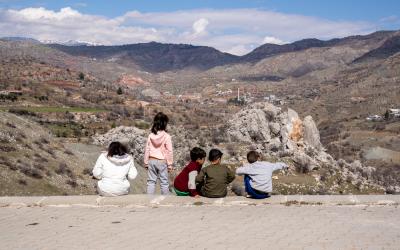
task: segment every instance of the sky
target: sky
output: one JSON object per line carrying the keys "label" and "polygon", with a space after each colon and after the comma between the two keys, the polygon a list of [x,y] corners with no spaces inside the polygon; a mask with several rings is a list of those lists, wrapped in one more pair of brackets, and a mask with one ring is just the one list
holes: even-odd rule
{"label": "sky", "polygon": [[166,43],[180,43],[210,46],[225,52],[242,55],[265,43],[283,44],[306,38],[316,38],[325,40],[353,35],[366,34],[379,30],[400,30],[400,1],[390,0],[352,0],[320,1],[314,0],[181,0],[126,0],[122,1],[82,0],[0,0],[0,37],[20,36],[46,41],[64,42],[71,40],[107,45],[115,45],[155,41]]}

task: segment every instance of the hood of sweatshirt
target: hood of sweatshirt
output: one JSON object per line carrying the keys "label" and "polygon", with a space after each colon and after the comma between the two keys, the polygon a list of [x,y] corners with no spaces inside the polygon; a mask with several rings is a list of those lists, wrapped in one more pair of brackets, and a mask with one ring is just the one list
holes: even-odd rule
{"label": "hood of sweatshirt", "polygon": [[116,165],[121,166],[128,164],[132,159],[132,156],[128,154],[126,154],[121,156],[115,155],[111,157],[107,157],[107,159],[111,162]]}
{"label": "hood of sweatshirt", "polygon": [[164,131],[160,131],[156,134],[151,133],[149,137],[152,144],[155,148],[159,148],[167,139],[168,138],[168,134]]}

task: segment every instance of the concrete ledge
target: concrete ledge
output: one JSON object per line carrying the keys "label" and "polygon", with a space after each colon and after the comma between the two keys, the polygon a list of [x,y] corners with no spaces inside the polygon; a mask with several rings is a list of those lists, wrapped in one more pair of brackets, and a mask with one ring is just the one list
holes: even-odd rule
{"label": "concrete ledge", "polygon": [[101,206],[118,206],[122,207],[133,206],[203,206],[223,206],[246,205],[284,205],[288,206],[293,205],[400,205],[400,195],[307,195],[292,195],[286,196],[282,195],[278,195],[262,200],[249,199],[244,197],[232,196],[224,198],[217,198],[213,199],[201,197],[202,198],[181,197],[170,195],[166,196],[156,195],[129,195],[117,197],[104,197],[93,195],[85,195],[81,196],[44,196],[22,197],[0,197],[0,207],[16,207],[24,206],[28,207],[41,206],[55,206],[59,207],[80,206],[94,207]]}

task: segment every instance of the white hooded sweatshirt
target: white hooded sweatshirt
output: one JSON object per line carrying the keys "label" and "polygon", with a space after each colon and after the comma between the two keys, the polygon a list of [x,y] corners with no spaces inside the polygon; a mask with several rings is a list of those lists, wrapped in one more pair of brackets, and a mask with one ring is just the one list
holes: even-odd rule
{"label": "white hooded sweatshirt", "polygon": [[102,153],[99,157],[94,167],[93,172],[93,176],[98,179],[98,190],[101,195],[110,196],[114,196],[125,195],[129,193],[130,184],[126,176],[131,180],[135,179],[137,175],[137,169],[135,168],[133,159],[131,155],[126,154],[122,156],[118,156],[108,157],[106,153]]}

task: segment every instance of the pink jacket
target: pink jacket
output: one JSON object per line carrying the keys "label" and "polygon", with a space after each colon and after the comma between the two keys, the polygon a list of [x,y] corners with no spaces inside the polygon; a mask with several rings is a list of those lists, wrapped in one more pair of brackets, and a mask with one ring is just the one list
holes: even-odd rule
{"label": "pink jacket", "polygon": [[144,157],[144,164],[147,165],[149,160],[149,157],[151,157],[159,159],[166,160],[168,165],[172,165],[173,161],[173,149],[172,145],[171,136],[167,133],[164,131],[158,131],[157,135],[152,133],[148,136]]}

